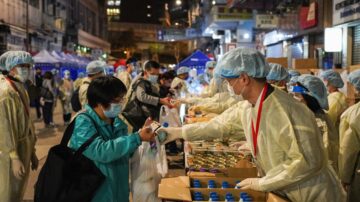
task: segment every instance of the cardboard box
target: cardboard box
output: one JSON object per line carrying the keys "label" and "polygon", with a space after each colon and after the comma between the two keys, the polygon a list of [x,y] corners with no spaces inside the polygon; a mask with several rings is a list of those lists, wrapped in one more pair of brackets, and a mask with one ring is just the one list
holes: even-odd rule
{"label": "cardboard box", "polygon": [[[203,193],[205,200],[208,201],[210,192],[214,191],[218,193],[220,197],[220,199],[224,199],[225,193],[232,193],[235,198],[235,200],[239,200],[240,192],[247,192],[255,201],[262,202],[287,202],[289,201],[275,194],[271,193],[267,193],[250,190],[236,189],[224,189],[218,188],[214,189],[200,188],[189,188],[190,180],[195,178],[184,177],[186,176],[181,176],[181,177],[162,179],[161,184],[160,182],[159,188],[158,197],[164,201],[192,201],[192,197],[195,192],[199,192]],[[198,178],[202,184],[207,185],[208,179],[215,179],[216,185],[220,185],[221,181],[229,181],[230,186],[235,184],[238,179],[236,178],[226,178],[220,177],[218,178]]]}
{"label": "cardboard box", "polygon": [[278,58],[266,58],[266,61],[269,63],[276,63],[281,65],[286,68],[288,68],[288,58],[286,57],[282,57]]}
{"label": "cardboard box", "polygon": [[317,64],[317,60],[315,59],[293,59],[292,62],[292,67],[295,69],[317,69],[318,65]]}
{"label": "cardboard box", "polygon": [[190,170],[187,174],[188,176],[193,178],[198,177],[223,177],[242,178],[256,177],[258,176],[258,172],[256,167],[253,167],[249,168],[234,168],[218,169],[219,171],[219,173],[201,172],[190,172]]}
{"label": "cardboard box", "polygon": [[194,188],[190,189],[191,196],[193,197],[195,192],[201,192],[204,198],[204,201],[209,201],[209,196],[211,192],[215,192],[219,195],[220,199],[220,201],[225,201],[225,196],[227,193],[231,193],[234,197],[236,202],[240,200],[240,193],[245,192],[252,198],[254,202],[265,202],[266,200],[266,193],[262,192],[255,191],[251,190],[233,189],[192,189]]}

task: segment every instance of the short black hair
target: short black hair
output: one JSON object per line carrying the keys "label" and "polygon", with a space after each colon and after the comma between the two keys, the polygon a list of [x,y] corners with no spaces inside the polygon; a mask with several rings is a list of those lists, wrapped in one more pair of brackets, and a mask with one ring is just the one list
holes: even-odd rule
{"label": "short black hair", "polygon": [[45,72],[43,77],[45,78],[43,79],[49,79],[50,81],[53,77],[53,74],[49,71],[47,71]]}
{"label": "short black hair", "polygon": [[[314,97],[307,94],[302,94],[303,97],[309,109],[314,113],[324,113],[323,109],[322,108],[316,98],[314,98]],[[309,90],[303,85],[299,82],[297,82],[297,85],[305,89],[305,91],[309,92]]]}
{"label": "short black hair", "polygon": [[128,64],[132,63],[137,62],[137,59],[133,57],[130,58],[126,60],[126,64]]}
{"label": "short black hair", "polygon": [[160,64],[155,61],[149,60],[151,61],[147,61],[145,64],[145,65],[144,69],[147,71],[150,71],[152,67],[153,68],[156,69],[160,69]]}
{"label": "short black hair", "polygon": [[166,72],[162,74],[159,76],[160,81],[161,80],[163,79],[166,80],[170,80],[171,78],[171,80],[175,78],[174,74],[171,72]]}
{"label": "short black hair", "polygon": [[97,78],[93,80],[92,81],[89,86],[87,92],[87,97],[89,105],[93,108],[100,104],[106,107],[110,106],[110,104],[115,98],[124,96],[125,95],[127,91],[126,87],[122,82],[122,81],[117,78],[113,76],[107,75],[109,76],[102,76]]}

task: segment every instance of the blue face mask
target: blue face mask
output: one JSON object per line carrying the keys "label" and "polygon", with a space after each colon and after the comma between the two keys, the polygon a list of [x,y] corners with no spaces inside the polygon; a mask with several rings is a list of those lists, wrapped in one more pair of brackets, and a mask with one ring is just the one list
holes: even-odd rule
{"label": "blue face mask", "polygon": [[111,103],[110,109],[106,110],[103,110],[104,114],[107,118],[114,118],[118,116],[121,112],[122,110],[122,106],[119,104],[117,104]]}
{"label": "blue face mask", "polygon": [[148,79],[147,80],[154,84],[156,84],[158,81],[158,75],[149,75]]}

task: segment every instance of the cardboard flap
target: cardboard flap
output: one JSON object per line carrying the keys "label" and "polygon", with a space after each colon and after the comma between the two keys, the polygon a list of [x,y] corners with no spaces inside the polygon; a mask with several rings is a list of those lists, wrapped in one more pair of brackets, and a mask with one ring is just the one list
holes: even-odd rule
{"label": "cardboard flap", "polygon": [[289,200],[282,198],[284,197],[279,196],[276,194],[270,192],[270,193],[267,194],[267,198],[266,202],[290,202]]}
{"label": "cardboard flap", "polygon": [[192,201],[191,193],[189,189],[190,188],[186,188],[176,187],[169,185],[165,185],[161,184],[159,185],[158,198],[165,199],[173,200],[186,201]]}
{"label": "cardboard flap", "polygon": [[164,178],[162,179],[160,184],[165,185],[176,187],[187,188],[191,187],[190,186],[190,182],[189,177],[185,176],[178,176],[180,177],[168,178]]}

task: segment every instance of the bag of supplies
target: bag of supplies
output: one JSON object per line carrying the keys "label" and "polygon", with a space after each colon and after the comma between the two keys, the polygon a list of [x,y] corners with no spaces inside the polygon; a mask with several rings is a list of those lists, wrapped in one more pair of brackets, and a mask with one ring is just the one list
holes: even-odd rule
{"label": "bag of supplies", "polygon": [[155,142],[152,143],[144,142],[142,144],[135,152],[131,160],[131,172],[132,196],[134,202],[160,202],[161,200],[157,197],[158,193],[158,186],[162,178],[167,174],[168,170],[165,148],[164,145],[160,144],[157,138],[155,138]]}

